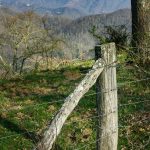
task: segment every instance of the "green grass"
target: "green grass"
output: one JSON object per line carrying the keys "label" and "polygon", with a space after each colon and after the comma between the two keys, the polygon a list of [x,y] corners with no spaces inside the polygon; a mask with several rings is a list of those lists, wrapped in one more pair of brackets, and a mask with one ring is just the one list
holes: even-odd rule
{"label": "green grass", "polygon": [[[63,100],[73,91],[76,86],[83,78],[88,69],[93,65],[93,61],[78,62],[77,64],[68,66],[60,70],[32,72],[23,76],[24,77],[10,80],[0,80],[0,150],[31,150],[40,138],[43,132],[49,122],[60,108],[63,103]],[[83,97],[76,108],[66,122],[61,133],[57,139],[54,149],[63,150],[71,150],[83,147],[82,149],[91,150],[95,149],[96,129],[96,118],[90,118],[96,115],[95,95],[92,95],[95,91],[95,87],[92,87],[88,93]],[[119,107],[119,144],[118,149],[121,150],[141,149],[145,150],[149,150],[149,145],[147,144],[149,137],[150,128],[148,122],[148,118],[150,117],[149,108],[149,102]],[[132,103],[144,100],[148,100],[150,95],[148,81],[143,81],[143,82],[128,84],[120,86],[118,89],[119,104]],[[126,66],[119,66],[117,69],[117,77],[118,83],[123,83],[138,79],[134,68],[129,68]],[[123,54],[119,56],[120,61],[124,61],[125,57]],[[91,96],[85,96],[90,94]]]}

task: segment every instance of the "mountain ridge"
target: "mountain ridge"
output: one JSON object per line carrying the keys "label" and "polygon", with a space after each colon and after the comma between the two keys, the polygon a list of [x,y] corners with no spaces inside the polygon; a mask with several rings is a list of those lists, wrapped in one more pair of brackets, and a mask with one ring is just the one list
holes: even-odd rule
{"label": "mountain ridge", "polygon": [[[129,9],[122,9],[112,13],[102,14],[93,15],[87,16],[83,16],[79,18],[75,19],[71,19],[67,17],[63,16],[52,16],[47,14],[47,15],[42,16],[37,14],[40,18],[45,20],[46,18],[46,22],[44,24],[44,28],[49,30],[52,34],[60,39],[63,39],[67,44],[63,47],[62,56],[65,55],[68,59],[80,58],[80,54],[84,53],[86,58],[90,58],[95,56],[92,55],[94,54],[91,50],[95,45],[96,39],[89,33],[89,29],[90,31],[94,25],[95,27],[96,25],[97,33],[103,36],[103,34],[105,31],[105,26],[113,26],[124,25],[128,28],[127,32],[131,32],[131,10]],[[2,21],[1,17],[10,16],[14,14],[21,14],[18,12],[14,12],[8,8],[3,8],[5,9],[0,9],[2,15],[0,17],[0,34],[2,33],[4,28],[1,22]],[[61,52],[58,49],[56,52],[55,50],[55,55],[56,55]]]}
{"label": "mountain ridge", "polygon": [[119,9],[128,8],[130,8],[130,0],[92,0],[68,0],[41,0],[18,0],[1,0],[1,5],[5,7],[9,7],[18,11],[24,11],[30,9],[32,9],[40,13],[47,13],[51,15],[61,15],[65,16],[65,15],[71,18],[76,18],[93,14],[109,13],[115,11]]}

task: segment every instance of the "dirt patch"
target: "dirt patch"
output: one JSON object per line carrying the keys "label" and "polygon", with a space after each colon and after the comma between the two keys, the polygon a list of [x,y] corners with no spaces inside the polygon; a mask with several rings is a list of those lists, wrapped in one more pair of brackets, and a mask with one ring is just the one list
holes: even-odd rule
{"label": "dirt patch", "polygon": [[69,80],[76,80],[80,78],[81,76],[82,75],[78,72],[73,72],[67,71],[62,74]]}
{"label": "dirt patch", "polygon": [[34,88],[32,91],[35,95],[36,94],[42,95],[40,94],[44,95],[49,94],[51,92],[52,92],[53,89],[49,88],[39,87]]}

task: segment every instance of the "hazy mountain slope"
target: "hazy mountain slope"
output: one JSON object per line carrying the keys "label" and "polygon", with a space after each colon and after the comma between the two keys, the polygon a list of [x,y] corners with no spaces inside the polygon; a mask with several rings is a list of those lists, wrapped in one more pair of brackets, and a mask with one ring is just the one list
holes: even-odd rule
{"label": "hazy mountain slope", "polygon": [[11,8],[19,10],[25,10],[30,8],[41,13],[48,13],[54,15],[61,15],[65,16],[65,15],[71,18],[75,18],[88,15],[95,14],[105,13],[112,12],[118,9],[126,8],[130,8],[130,0],[6,0],[1,0],[1,4],[5,6],[11,7]]}
{"label": "hazy mountain slope", "polygon": [[[104,32],[104,26],[109,25],[127,25],[129,32],[131,29],[131,13],[130,9],[123,9],[112,13],[95,15],[87,16],[76,19],[68,19],[67,17],[61,16],[50,16],[46,15],[45,17],[46,21],[45,27],[51,29],[49,30],[53,32],[53,34],[66,42],[66,47],[63,47],[63,52],[65,57],[68,58],[75,58],[79,57],[80,58],[84,56],[84,58],[91,58],[92,54],[94,54],[94,53],[90,51],[94,47],[95,43],[95,41],[91,34],[90,36],[89,30],[94,26],[96,26],[101,35],[103,30]],[[9,9],[4,8],[6,9],[0,9],[4,17],[8,15],[12,15],[13,13],[14,12]],[[0,29],[2,29],[1,22],[0,23]]]}
{"label": "hazy mountain slope", "polygon": [[88,16],[87,16],[74,20],[62,28],[61,31],[67,33],[77,34],[87,32],[94,26],[95,26],[100,30],[102,31],[104,26],[115,25],[126,25],[129,31],[131,30],[131,14],[130,9],[122,9],[124,10],[119,10],[115,12],[107,14],[94,15]]}
{"label": "hazy mountain slope", "polygon": [[93,37],[89,32],[90,28],[91,30],[93,26],[96,26],[99,33],[100,33],[101,35],[104,30],[104,26],[114,25],[118,26],[119,25],[126,25],[127,29],[128,27],[128,32],[132,31],[131,30],[131,13],[130,9],[122,9],[115,12],[106,14],[104,14],[94,15],[82,17],[74,20],[68,19],[64,17],[58,16],[50,16],[49,15],[48,20],[46,23],[46,27],[52,29],[53,29],[55,35],[59,36],[60,37],[66,41],[67,45],[64,49],[65,49],[65,56],[71,58],[81,57],[80,54],[84,54],[85,58],[91,58],[92,54],[94,54],[94,53],[90,51],[94,47],[95,43],[95,41]]}

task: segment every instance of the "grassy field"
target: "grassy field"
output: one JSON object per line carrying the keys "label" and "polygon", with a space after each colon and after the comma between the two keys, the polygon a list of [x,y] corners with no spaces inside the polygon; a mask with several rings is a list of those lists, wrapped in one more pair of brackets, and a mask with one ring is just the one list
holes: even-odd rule
{"label": "grassy field", "polygon": [[[9,80],[0,80],[0,150],[31,150],[40,138],[49,121],[52,119],[63,103],[63,100],[73,91],[76,86],[83,78],[92,65],[94,61],[83,61],[85,62],[80,62],[75,65],[70,65],[58,70],[52,70],[38,71],[26,74],[26,75]],[[131,104],[129,105],[123,105],[119,107],[119,143],[118,150],[150,150],[150,124],[150,111],[149,113],[150,104],[149,100],[150,94],[149,84],[147,80],[139,82],[130,82],[133,81],[138,81],[137,73],[133,67],[126,65],[117,66],[118,95],[119,104]],[[96,128],[96,117],[95,90],[94,86],[81,100],[79,104],[69,118],[64,126],[62,131],[53,149],[64,150],[72,150],[76,149],[91,150],[95,150]],[[122,62],[125,59],[120,56],[119,58]]]}

